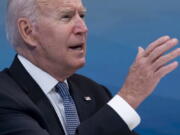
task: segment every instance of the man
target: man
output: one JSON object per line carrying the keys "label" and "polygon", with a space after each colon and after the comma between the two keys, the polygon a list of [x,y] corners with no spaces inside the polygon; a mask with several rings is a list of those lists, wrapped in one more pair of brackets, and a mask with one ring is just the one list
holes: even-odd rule
{"label": "man", "polygon": [[85,15],[86,10],[80,0],[9,0],[7,11],[7,33],[10,41],[17,53],[17,55],[10,68],[3,70],[0,74],[0,135],[65,135],[71,135],[75,134],[84,135],[128,135],[133,134],[132,131],[139,123],[140,119],[135,110],[143,101],[146,97],[150,95],[162,77],[172,71],[178,66],[177,62],[166,64],[180,55],[180,49],[177,49],[165,55],[162,55],[177,44],[177,39],[172,39],[168,36],[163,36],[149,45],[145,50],[139,47],[137,56],[134,63],[130,69],[129,74],[123,86],[116,96],[111,99],[111,96],[105,87],[81,75],[74,74],[77,69],[81,68],[85,64],[87,27],[83,19]]}

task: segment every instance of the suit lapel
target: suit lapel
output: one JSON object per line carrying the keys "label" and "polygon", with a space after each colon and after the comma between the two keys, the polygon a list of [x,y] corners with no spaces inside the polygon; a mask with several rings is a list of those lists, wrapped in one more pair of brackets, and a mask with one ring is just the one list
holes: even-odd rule
{"label": "suit lapel", "polygon": [[50,135],[63,135],[64,133],[62,126],[57,116],[53,107],[48,99],[41,89],[37,84],[32,78],[22,65],[16,56],[14,61],[9,70],[9,72],[12,77],[18,84],[27,94],[34,103],[39,109],[45,120],[47,124],[46,124],[48,128],[48,133],[49,131]]}
{"label": "suit lapel", "polygon": [[[94,112],[93,112],[95,109],[95,101],[93,96],[89,95],[89,91],[88,93],[86,89],[84,89],[80,88],[78,84],[75,82],[78,80],[71,79],[74,77],[70,77],[68,80],[68,82],[70,90],[71,95],[72,95],[75,102],[76,106],[80,121],[81,122],[85,120],[91,116]],[[88,97],[92,99],[91,100],[87,100],[84,98]]]}
{"label": "suit lapel", "polygon": [[[64,135],[64,132],[61,124],[57,116],[53,107],[48,99],[41,89],[37,84],[32,78],[22,65],[16,56],[14,61],[9,70],[9,72],[12,77],[18,84],[27,94],[34,103],[39,109],[43,117],[46,121],[48,129],[50,135]],[[96,103],[94,97],[89,93],[90,91],[86,89],[82,88],[80,88],[81,84],[77,83],[77,78],[69,77],[68,82],[69,86],[71,95],[72,95],[76,105],[79,117],[81,122],[85,120],[95,113],[96,107]],[[88,96],[91,100],[85,100]]]}

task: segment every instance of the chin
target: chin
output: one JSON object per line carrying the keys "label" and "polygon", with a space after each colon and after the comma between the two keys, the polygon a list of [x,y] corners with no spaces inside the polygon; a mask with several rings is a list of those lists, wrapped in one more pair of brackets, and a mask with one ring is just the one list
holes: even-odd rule
{"label": "chin", "polygon": [[86,63],[86,61],[84,60],[80,60],[82,61],[77,61],[72,64],[72,68],[73,66],[75,70],[77,70],[83,67]]}
{"label": "chin", "polygon": [[77,64],[77,68],[82,68],[86,63],[86,61],[84,61],[82,62]]}

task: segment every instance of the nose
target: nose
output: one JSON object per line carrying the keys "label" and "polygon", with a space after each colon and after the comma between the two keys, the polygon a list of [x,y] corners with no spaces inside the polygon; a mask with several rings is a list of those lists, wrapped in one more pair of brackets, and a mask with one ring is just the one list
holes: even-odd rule
{"label": "nose", "polygon": [[81,18],[78,14],[75,21],[74,29],[73,30],[74,34],[79,35],[85,34],[89,31],[88,30],[87,26],[83,18]]}

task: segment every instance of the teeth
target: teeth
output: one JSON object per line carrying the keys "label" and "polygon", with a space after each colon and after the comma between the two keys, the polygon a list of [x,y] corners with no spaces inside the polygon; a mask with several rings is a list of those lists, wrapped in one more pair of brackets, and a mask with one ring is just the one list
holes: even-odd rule
{"label": "teeth", "polygon": [[82,48],[83,47],[80,47],[76,48],[76,50],[81,50]]}

